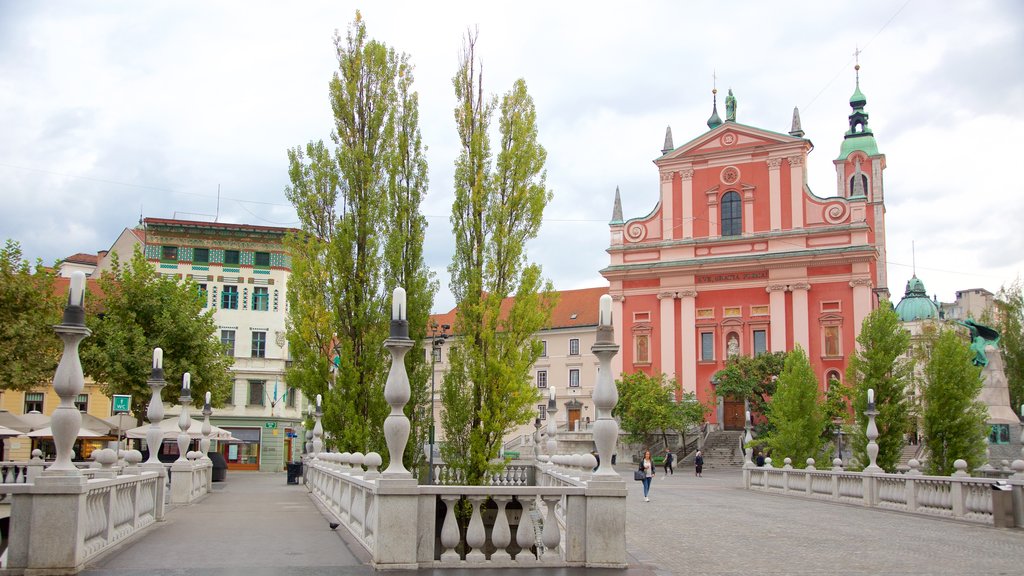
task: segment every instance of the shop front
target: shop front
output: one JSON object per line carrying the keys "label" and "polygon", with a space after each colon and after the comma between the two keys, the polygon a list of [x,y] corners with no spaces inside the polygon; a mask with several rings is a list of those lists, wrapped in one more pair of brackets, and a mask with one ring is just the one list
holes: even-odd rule
{"label": "shop front", "polygon": [[255,427],[237,427],[221,426],[226,430],[230,432],[236,441],[229,443],[222,443],[219,450],[225,459],[229,470],[260,470],[261,428]]}

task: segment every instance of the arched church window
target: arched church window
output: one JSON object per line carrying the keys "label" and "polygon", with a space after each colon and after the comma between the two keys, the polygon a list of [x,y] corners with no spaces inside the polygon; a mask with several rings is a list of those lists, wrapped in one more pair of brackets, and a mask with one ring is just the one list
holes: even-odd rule
{"label": "arched church window", "polygon": [[739,194],[733,191],[730,191],[723,195],[721,202],[721,224],[722,236],[736,236],[741,234],[742,228],[742,207]]}
{"label": "arched church window", "polygon": [[868,191],[868,179],[866,174],[860,173],[861,185],[860,189],[856,185],[857,176],[855,175],[850,178],[849,184],[850,186],[849,191],[849,195],[853,197],[858,196],[866,196]]}

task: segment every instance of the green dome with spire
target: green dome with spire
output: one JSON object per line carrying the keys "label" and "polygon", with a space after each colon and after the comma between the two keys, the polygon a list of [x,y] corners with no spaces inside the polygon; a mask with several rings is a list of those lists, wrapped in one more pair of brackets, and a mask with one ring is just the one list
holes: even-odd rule
{"label": "green dome with spire", "polygon": [[925,319],[939,319],[939,313],[938,308],[934,301],[928,298],[923,282],[914,275],[907,283],[905,295],[896,306],[895,310],[902,322],[907,322]]}

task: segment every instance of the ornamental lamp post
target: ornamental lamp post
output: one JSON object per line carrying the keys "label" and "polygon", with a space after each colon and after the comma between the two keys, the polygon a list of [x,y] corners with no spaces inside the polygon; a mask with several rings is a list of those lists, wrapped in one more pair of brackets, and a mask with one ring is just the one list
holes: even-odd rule
{"label": "ornamental lamp post", "polygon": [[431,399],[430,407],[431,415],[429,431],[428,479],[428,484],[434,484],[434,461],[435,439],[435,383],[436,373],[435,366],[436,362],[440,360],[442,347],[448,336],[447,332],[451,326],[447,324],[442,324],[438,333],[438,326],[435,321],[431,326],[431,344],[432,348]]}
{"label": "ornamental lamp post", "polygon": [[82,417],[74,402],[84,386],[84,377],[79,354],[79,343],[92,333],[85,325],[84,294],[86,282],[84,272],[76,271],[71,274],[68,303],[64,309],[62,323],[52,328],[63,341],[64,349],[53,379],[53,389],[60,399],[60,404],[51,417],[51,426],[56,452],[56,461],[42,473],[46,475],[65,476],[80,476],[81,474],[73,463],[73,445],[79,433]]}

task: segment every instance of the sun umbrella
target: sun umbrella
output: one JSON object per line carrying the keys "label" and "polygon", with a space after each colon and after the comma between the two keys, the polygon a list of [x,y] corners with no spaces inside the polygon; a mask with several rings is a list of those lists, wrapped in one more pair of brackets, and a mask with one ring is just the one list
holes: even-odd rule
{"label": "sun umbrella", "polygon": [[0,425],[0,437],[5,437],[20,436],[26,433],[20,431],[9,428],[5,426]]}
{"label": "sun umbrella", "polygon": [[38,412],[30,412],[19,416],[20,419],[30,426],[30,430],[37,430],[49,426],[50,422],[50,416],[42,414]]}
{"label": "sun umbrella", "polygon": [[128,414],[117,414],[103,420],[112,427],[112,432],[118,432],[123,433],[128,430],[137,426],[138,426],[138,421],[135,416]]}
{"label": "sun umbrella", "polygon": [[16,415],[6,410],[0,410],[0,426],[25,433],[31,431],[31,425],[25,421],[20,415]]}
{"label": "sun umbrella", "polygon": [[[176,439],[180,431],[177,417],[173,417],[164,420],[158,424],[162,432],[163,439]],[[145,425],[129,429],[125,432],[128,438],[137,439],[145,439],[148,431],[150,428],[150,423]],[[194,439],[202,439],[202,421],[193,417],[190,427],[187,432],[190,437]],[[210,438],[214,440],[230,440],[234,438],[229,431],[211,425],[212,432]]]}
{"label": "sun umbrella", "polygon": [[[110,435],[105,433],[91,430],[82,426],[79,431],[77,438],[98,438],[107,437]],[[51,438],[53,435],[52,428],[48,426],[31,432],[26,435],[31,438]]]}

